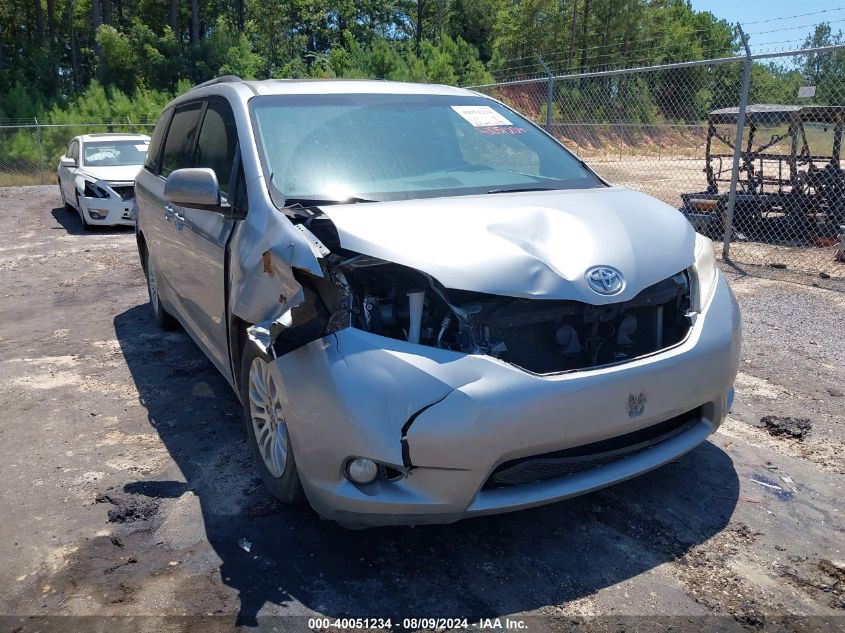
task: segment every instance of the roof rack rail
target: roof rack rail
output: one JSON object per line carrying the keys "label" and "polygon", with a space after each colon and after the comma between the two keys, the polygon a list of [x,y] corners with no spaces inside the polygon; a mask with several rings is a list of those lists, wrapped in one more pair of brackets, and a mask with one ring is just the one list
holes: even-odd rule
{"label": "roof rack rail", "polygon": [[201,83],[197,85],[192,87],[188,92],[201,88],[221,83],[241,82],[244,80],[239,77],[235,75],[225,75]]}
{"label": "roof rack rail", "polygon": [[[85,134],[83,135],[87,136],[147,136],[143,134],[135,132],[94,132]],[[124,124],[109,124],[112,125],[126,125]]]}

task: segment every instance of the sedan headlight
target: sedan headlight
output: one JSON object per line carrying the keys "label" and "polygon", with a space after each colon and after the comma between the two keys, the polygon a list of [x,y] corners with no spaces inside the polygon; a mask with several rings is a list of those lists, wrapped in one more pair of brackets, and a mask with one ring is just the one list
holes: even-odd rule
{"label": "sedan headlight", "polygon": [[85,181],[84,189],[83,194],[86,197],[103,199],[104,198],[108,198],[109,194],[101,187],[90,181]]}
{"label": "sedan headlight", "polygon": [[694,251],[695,257],[694,272],[697,279],[694,305],[697,312],[701,312],[715,289],[718,270],[716,264],[715,252],[713,242],[708,238],[700,234],[696,234],[695,247]]}

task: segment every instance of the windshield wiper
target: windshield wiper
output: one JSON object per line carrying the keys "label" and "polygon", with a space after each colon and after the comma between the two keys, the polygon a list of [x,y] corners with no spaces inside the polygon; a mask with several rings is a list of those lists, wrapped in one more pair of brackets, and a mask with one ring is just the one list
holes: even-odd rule
{"label": "windshield wiper", "polygon": [[358,197],[352,197],[340,200],[313,198],[305,198],[289,197],[284,199],[284,208],[298,207],[303,208],[330,205],[345,204],[364,203],[377,202],[374,200],[366,199]]}
{"label": "windshield wiper", "polygon": [[516,188],[496,189],[490,190],[485,193],[489,194],[512,193],[526,192],[545,191],[551,191],[556,190],[556,188],[544,187],[524,187],[522,188]]}

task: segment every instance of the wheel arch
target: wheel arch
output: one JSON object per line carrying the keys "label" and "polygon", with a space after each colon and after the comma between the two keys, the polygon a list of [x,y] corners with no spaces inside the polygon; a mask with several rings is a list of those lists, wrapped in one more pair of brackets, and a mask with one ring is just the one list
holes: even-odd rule
{"label": "wheel arch", "polygon": [[229,322],[229,353],[231,365],[232,377],[232,381],[237,397],[242,398],[241,390],[242,382],[242,367],[243,354],[248,338],[248,330],[250,324],[238,317],[230,313]]}
{"label": "wheel arch", "polygon": [[147,261],[148,251],[145,237],[142,231],[138,230],[136,232],[136,240],[140,261],[144,274],[147,275]]}

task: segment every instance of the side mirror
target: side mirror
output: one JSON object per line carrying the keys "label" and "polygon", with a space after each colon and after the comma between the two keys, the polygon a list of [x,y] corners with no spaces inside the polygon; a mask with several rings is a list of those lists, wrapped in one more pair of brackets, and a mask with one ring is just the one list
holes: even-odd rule
{"label": "side mirror", "polygon": [[164,191],[165,198],[175,205],[224,213],[224,209],[221,205],[219,186],[215,172],[209,168],[185,168],[173,171],[166,179]]}
{"label": "side mirror", "polygon": [[69,168],[78,166],[76,160],[70,157],[66,156],[62,156],[60,159],[60,166]]}

